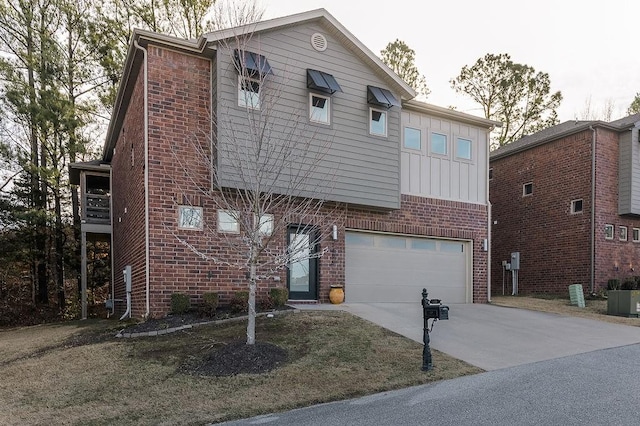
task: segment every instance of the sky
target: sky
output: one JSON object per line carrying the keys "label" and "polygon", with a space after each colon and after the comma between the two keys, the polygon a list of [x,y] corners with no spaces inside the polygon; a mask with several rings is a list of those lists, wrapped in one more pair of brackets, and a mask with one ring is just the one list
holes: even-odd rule
{"label": "sky", "polygon": [[560,121],[583,119],[589,101],[591,113],[602,116],[606,104],[613,104],[612,120],[626,116],[626,110],[640,89],[640,53],[638,49],[640,38],[640,2],[632,0],[593,1],[553,0],[524,1],[520,0],[451,0],[447,1],[409,0],[261,0],[265,12],[264,19],[279,17],[323,7],[376,55],[390,42],[400,39],[416,52],[416,66],[426,79],[431,92],[426,101],[442,107],[454,106],[457,110],[475,115],[483,115],[477,104],[452,90],[449,81],[458,75],[463,66],[472,65],[486,54],[508,53],[514,62],[529,65],[537,71],[549,73],[552,91],[561,91],[564,99],[557,111]]}

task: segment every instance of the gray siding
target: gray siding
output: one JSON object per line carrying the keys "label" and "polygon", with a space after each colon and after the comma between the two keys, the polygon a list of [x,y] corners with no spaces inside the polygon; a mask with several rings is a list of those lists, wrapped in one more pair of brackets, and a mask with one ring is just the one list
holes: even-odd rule
{"label": "gray siding", "polygon": [[[488,160],[487,155],[487,131],[481,128],[412,111],[402,110],[401,131],[402,135],[401,162],[402,175],[401,182],[401,190],[403,194],[446,199],[487,205]],[[418,129],[421,133],[421,149],[404,148],[404,127]],[[456,158],[456,143],[458,136],[472,141],[472,161]],[[447,155],[434,154],[431,150],[433,133],[445,135],[447,139]]]}
{"label": "gray siding", "polygon": [[640,215],[640,144],[638,138],[638,129],[632,129],[632,131],[626,131],[620,134],[619,141],[619,214],[629,214]]}
{"label": "gray siding", "polygon": [[[400,109],[395,107],[388,110],[388,136],[384,138],[369,135],[369,109],[366,86],[373,85],[390,89],[362,61],[319,25],[307,23],[282,30],[254,35],[246,49],[264,55],[268,60],[274,73],[265,84],[262,102],[277,94],[278,98],[270,107],[261,108],[261,114],[270,116],[267,122],[275,125],[272,137],[290,132],[293,138],[301,140],[300,161],[314,164],[306,186],[300,195],[323,198],[328,200],[386,209],[394,209],[400,207]],[[242,132],[248,130],[246,109],[237,106],[237,74],[227,48],[219,46],[216,63],[217,83],[218,138],[219,144],[218,169],[224,184],[232,187],[240,185],[233,164],[233,152],[225,152],[225,142],[245,138]],[[306,86],[306,68],[316,69],[333,75],[343,90],[331,95],[330,126],[309,122],[309,91]],[[310,41],[311,35],[317,32],[324,34],[329,44],[324,53],[313,50]],[[286,167],[277,185],[285,188],[290,175],[297,173],[299,167]],[[305,140],[313,140],[308,155],[304,153]]]}

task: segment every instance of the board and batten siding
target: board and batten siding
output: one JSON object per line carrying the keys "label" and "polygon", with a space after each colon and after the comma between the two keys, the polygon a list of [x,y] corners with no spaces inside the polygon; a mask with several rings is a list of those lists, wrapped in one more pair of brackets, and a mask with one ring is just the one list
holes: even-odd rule
{"label": "board and batten siding", "polygon": [[619,214],[629,214],[640,215],[640,155],[639,130],[634,128],[630,131],[620,132],[619,137]]}
{"label": "board and batten siding", "polygon": [[[487,129],[433,116],[420,112],[403,110],[401,121],[401,194],[413,195],[482,204],[487,204],[488,163],[487,154]],[[404,146],[404,127],[420,130],[421,143],[420,149],[411,149]],[[456,157],[456,142],[458,137],[471,140],[471,161]],[[433,133],[445,135],[447,140],[447,155],[433,154],[431,150]]]}
{"label": "board and batten siding", "polygon": [[[400,108],[394,107],[388,110],[388,137],[377,137],[369,134],[369,105],[367,101],[367,85],[392,89],[361,60],[318,23],[304,23],[287,28],[254,34],[245,49],[265,56],[273,70],[273,76],[269,76],[265,91],[278,90],[279,101],[272,107],[270,122],[280,129],[292,128],[292,119],[296,121],[298,135],[302,138],[312,137],[317,146],[311,148],[325,153],[319,158],[315,157],[317,165],[309,179],[309,192],[303,196],[318,197],[313,191],[319,183],[325,190],[320,198],[357,205],[385,209],[396,209],[400,207]],[[218,160],[219,176],[229,178],[222,182],[234,187],[232,166],[223,153],[224,126],[237,129],[247,122],[247,111],[238,105],[237,72],[232,61],[232,46],[219,45],[216,54],[216,82],[219,150]],[[334,76],[342,90],[330,96],[330,125],[312,123],[309,119],[309,90],[307,86],[307,68],[323,71]],[[327,38],[327,49],[321,52],[314,49],[310,40],[313,33],[321,33]],[[287,131],[277,130],[281,134]]]}

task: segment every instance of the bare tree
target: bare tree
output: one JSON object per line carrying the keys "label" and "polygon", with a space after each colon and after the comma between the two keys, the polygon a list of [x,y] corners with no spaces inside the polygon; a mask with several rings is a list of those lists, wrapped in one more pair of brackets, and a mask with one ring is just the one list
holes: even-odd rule
{"label": "bare tree", "polygon": [[[268,278],[288,267],[298,268],[305,260],[323,255],[327,249],[318,249],[322,240],[331,238],[331,227],[326,220],[337,221],[334,212],[341,210],[335,203],[329,204],[325,202],[331,190],[337,163],[326,158],[333,139],[333,134],[314,132],[310,125],[305,103],[299,105],[285,97],[288,78],[285,70],[273,72],[262,55],[248,48],[253,36],[239,30],[237,35],[231,36],[220,43],[217,55],[228,55],[240,78],[239,99],[244,111],[238,115],[236,107],[219,105],[211,118],[213,131],[205,129],[188,139],[197,155],[185,155],[183,147],[175,146],[172,152],[175,163],[179,165],[182,183],[175,179],[173,183],[187,194],[199,187],[199,196],[218,211],[217,223],[202,223],[203,233],[225,247],[212,249],[212,244],[201,245],[201,240],[191,240],[172,231],[181,243],[202,259],[246,272],[249,293],[248,306],[247,344],[255,344],[256,289],[258,280]],[[211,186],[203,186],[202,173],[211,175]],[[292,232],[294,237],[284,244],[286,232]],[[198,211],[193,209],[194,220],[201,221]],[[220,232],[220,226],[229,232]],[[254,50],[260,43],[253,43]]]}
{"label": "bare tree", "polygon": [[585,101],[583,110],[578,118],[582,120],[594,120],[611,121],[612,117],[615,107],[615,102],[610,98],[606,99],[604,103],[600,109],[593,108],[592,103],[592,98],[590,95]]}

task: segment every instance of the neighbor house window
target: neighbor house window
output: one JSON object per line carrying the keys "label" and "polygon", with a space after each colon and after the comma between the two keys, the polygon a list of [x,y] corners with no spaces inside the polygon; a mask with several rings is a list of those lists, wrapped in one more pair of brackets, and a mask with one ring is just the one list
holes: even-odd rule
{"label": "neighbor house window", "polygon": [[640,242],[640,228],[633,228],[633,242]]}
{"label": "neighbor house window", "polygon": [[571,214],[580,213],[583,211],[583,200],[581,199],[577,199],[579,200],[573,200],[571,203]]}
{"label": "neighbor house window", "polygon": [[259,80],[247,77],[238,76],[238,106],[254,109],[260,109],[260,88],[261,84]]}
{"label": "neighbor house window", "polygon": [[492,180],[493,178],[493,168],[490,168],[489,171],[489,180]]}
{"label": "neighbor house window", "polygon": [[628,237],[628,228],[625,226],[619,226],[619,240],[622,241],[627,241]]}
{"label": "neighbor house window", "polygon": [[259,224],[259,231],[260,235],[268,236],[272,235],[273,231],[274,223],[274,216],[270,214],[264,214],[259,217],[255,216],[256,224]]}
{"label": "neighbor house window", "polygon": [[530,182],[523,185],[523,196],[525,196],[532,195],[533,191],[533,183]]}
{"label": "neighbor house window", "polygon": [[178,206],[178,227],[182,229],[203,229],[203,211],[202,207],[185,206],[181,205],[182,206]]}
{"label": "neighbor house window", "polygon": [[609,239],[610,240],[614,238],[614,225],[608,224],[607,224],[605,226],[605,239]]}
{"label": "neighbor house window", "polygon": [[408,127],[404,127],[404,147],[406,148],[420,150],[421,148],[421,130]]}
{"label": "neighbor house window", "polygon": [[370,134],[374,135],[382,136],[387,137],[387,112],[380,110],[370,108]]}
{"label": "neighbor house window", "polygon": [[447,155],[447,136],[442,134],[436,133],[431,133],[431,153],[439,155]]}
{"label": "neighbor house window", "polygon": [[456,154],[457,158],[468,160],[472,160],[472,141],[468,139],[461,138],[457,138],[456,149]]}
{"label": "neighbor house window", "polygon": [[239,224],[237,219],[238,213],[234,211],[226,210],[218,210],[217,214],[218,220],[217,227],[218,231],[222,232],[239,233]]}
{"label": "neighbor house window", "polygon": [[326,124],[330,124],[330,98],[325,96],[317,95],[319,94],[310,93],[310,121],[318,123]]}

